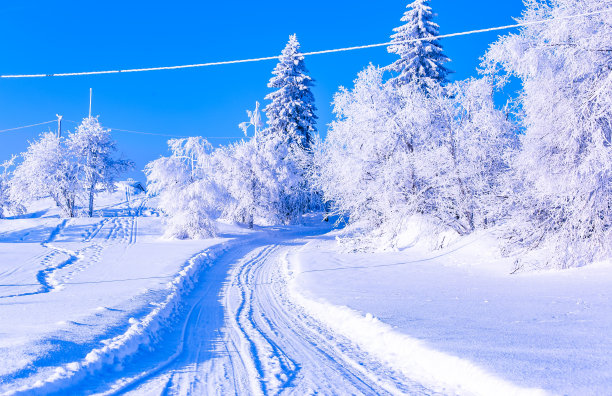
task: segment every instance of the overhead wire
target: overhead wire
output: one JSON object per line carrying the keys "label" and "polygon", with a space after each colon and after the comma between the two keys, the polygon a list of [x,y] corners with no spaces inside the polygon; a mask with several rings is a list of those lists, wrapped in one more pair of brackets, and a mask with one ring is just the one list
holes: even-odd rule
{"label": "overhead wire", "polygon": [[[167,137],[183,138],[190,137],[187,135],[177,135],[161,133],[147,132],[130,130],[108,127],[113,133],[113,131],[122,132],[136,134],[147,135]],[[244,138],[244,136],[239,137],[235,136],[203,136],[204,138],[209,139],[237,139]],[[66,120],[66,121],[77,124],[81,123],[76,121],[70,120]]]}
{"label": "overhead wire", "polygon": [[[612,8],[601,10],[534,21],[524,22],[508,25],[453,33],[413,39],[401,41],[392,41],[380,43],[316,51],[302,53],[303,56],[309,56],[342,52],[387,46],[394,44],[419,42],[422,41],[429,41],[447,38],[463,36],[510,29],[548,23],[561,20],[573,19],[597,15],[612,11]],[[151,67],[145,68],[123,69],[98,71],[80,72],[60,73],[26,74],[0,75],[0,78],[32,78],[80,76],[124,73],[169,70],[183,69],[257,62],[279,59],[280,55],[264,57],[202,63],[172,66]]]}
{"label": "overhead wire", "polygon": [[13,128],[3,129],[5,130],[0,130],[0,133],[2,133],[17,130],[33,127],[51,123],[57,122],[57,120],[53,120],[51,121],[47,121],[39,123],[28,125]]}
{"label": "overhead wire", "polygon": [[[612,11],[612,8],[601,10],[534,21],[524,22],[508,25],[460,32],[406,40],[398,42],[394,41],[365,45],[332,49],[302,53],[303,56],[309,56],[342,52],[386,46],[394,44],[436,40],[446,38],[456,37],[503,30],[552,22],[560,20],[565,20],[597,15]],[[67,73],[30,74],[0,75],[0,78],[29,78],[52,77],[79,76],[152,71],[182,69],[224,65],[256,62],[279,59],[279,55],[273,56],[227,61],[211,62],[198,64],[130,69],[98,71]],[[147,135],[171,137],[187,137],[177,135],[137,131],[113,128],[108,128],[112,130],[128,133]],[[1,130],[0,133],[23,129],[52,123],[58,120],[52,120],[34,124]],[[241,137],[227,137],[213,136],[205,138],[214,139],[237,139]],[[77,123],[76,121],[67,120],[65,121]]]}

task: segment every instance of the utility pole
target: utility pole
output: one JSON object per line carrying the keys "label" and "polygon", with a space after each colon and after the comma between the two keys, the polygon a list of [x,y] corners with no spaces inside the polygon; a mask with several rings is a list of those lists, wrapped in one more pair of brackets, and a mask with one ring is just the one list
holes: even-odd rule
{"label": "utility pole", "polygon": [[90,92],[89,105],[89,118],[91,118],[92,99],[92,88],[90,88]]}
{"label": "utility pole", "polygon": [[57,136],[59,138],[61,138],[61,123],[63,116],[56,114],[56,115],[58,118]]}

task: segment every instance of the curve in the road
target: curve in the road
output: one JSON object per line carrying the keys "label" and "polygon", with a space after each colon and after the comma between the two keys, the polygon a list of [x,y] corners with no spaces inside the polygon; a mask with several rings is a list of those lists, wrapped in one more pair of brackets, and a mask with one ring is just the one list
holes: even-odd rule
{"label": "curve in the road", "polygon": [[303,242],[295,239],[298,235],[281,231],[271,238],[254,238],[237,246],[218,258],[213,266],[203,274],[196,288],[184,301],[186,308],[174,325],[175,330],[167,333],[158,350],[134,358],[124,373],[112,375],[96,384],[96,391],[106,394],[176,394],[180,395],[205,394],[273,395],[278,394],[433,394],[430,390],[410,380],[359,350],[348,340],[335,334],[308,314],[290,299],[287,287],[287,280],[280,267],[280,257],[290,249],[300,246]]}

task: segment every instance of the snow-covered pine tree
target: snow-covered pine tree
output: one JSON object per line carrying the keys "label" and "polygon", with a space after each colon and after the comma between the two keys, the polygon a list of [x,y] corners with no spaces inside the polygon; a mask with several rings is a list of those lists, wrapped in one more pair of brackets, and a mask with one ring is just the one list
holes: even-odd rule
{"label": "snow-covered pine tree", "polygon": [[94,197],[98,187],[105,191],[111,191],[114,187],[114,183],[116,176],[132,167],[131,161],[113,158],[113,154],[116,149],[116,145],[110,134],[110,130],[102,128],[97,118],[91,117],[86,117],[78,127],[76,131],[70,134],[68,140],[68,144],[77,161],[79,172],[79,179],[84,185],[83,190],[87,191],[88,197],[88,213],[89,217],[93,216]]}
{"label": "snow-covered pine tree", "polygon": [[316,109],[312,92],[313,80],[308,74],[296,35],[291,35],[288,42],[281,55],[278,63],[273,72],[274,77],[270,81],[267,87],[277,89],[264,98],[271,101],[264,110],[268,119],[268,127],[265,135],[281,136],[290,145],[295,144],[304,149],[308,149],[312,143],[313,135],[316,131]]}
{"label": "snow-covered pine tree", "polygon": [[435,84],[444,84],[450,71],[444,65],[451,60],[444,54],[441,44],[436,40],[428,40],[410,41],[417,39],[425,39],[439,35],[439,27],[433,20],[435,16],[429,4],[429,0],[417,0],[407,5],[408,9],[400,20],[406,24],[394,29],[395,33],[391,36],[393,44],[388,47],[388,52],[397,54],[400,58],[386,68],[395,74],[389,81],[394,85],[400,86],[416,79],[425,90]]}
{"label": "snow-covered pine tree", "polygon": [[[268,168],[265,179],[275,182],[266,186],[266,192],[269,196],[270,212],[267,218],[275,217],[274,223],[288,223],[293,221],[315,205],[317,201],[317,195],[313,193],[307,179],[307,175],[312,164],[311,148],[316,128],[316,119],[314,97],[311,91],[313,80],[308,74],[296,35],[291,35],[288,42],[281,55],[268,86],[277,89],[265,97],[271,101],[264,110],[268,120],[267,128],[261,133],[261,139],[257,139],[257,155],[261,157],[265,163],[262,169]],[[273,178],[268,177],[270,172],[274,173]]]}

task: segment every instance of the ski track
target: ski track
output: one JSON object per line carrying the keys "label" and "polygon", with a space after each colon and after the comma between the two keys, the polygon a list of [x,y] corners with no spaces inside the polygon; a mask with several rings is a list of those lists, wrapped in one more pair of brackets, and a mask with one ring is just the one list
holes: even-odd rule
{"label": "ski track", "polygon": [[170,395],[217,394],[221,395],[336,394],[360,394],[373,395],[406,394],[414,395],[435,393],[386,366],[358,349],[348,340],[332,332],[289,299],[287,281],[280,264],[280,256],[304,241],[279,240],[275,245],[254,239],[249,242],[238,245],[217,258],[214,265],[202,274],[195,289],[185,297],[183,312],[178,314],[173,327],[180,333],[174,337],[165,334],[158,342],[162,347],[157,351],[141,352],[126,363],[124,372],[106,374],[106,378],[97,378],[99,382],[79,385],[99,394],[151,394]]}

